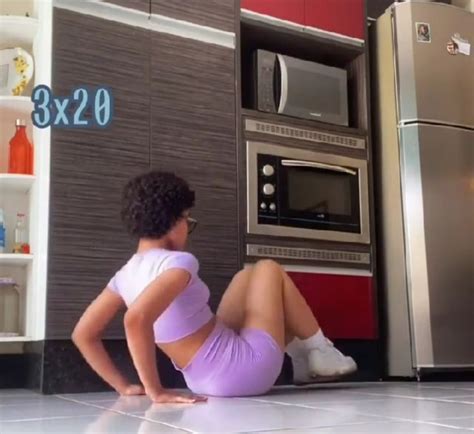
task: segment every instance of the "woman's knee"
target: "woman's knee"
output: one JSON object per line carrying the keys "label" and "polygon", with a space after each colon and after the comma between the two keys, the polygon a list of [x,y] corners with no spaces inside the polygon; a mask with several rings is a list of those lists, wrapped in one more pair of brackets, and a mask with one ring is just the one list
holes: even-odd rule
{"label": "woman's knee", "polygon": [[281,272],[282,268],[280,264],[274,260],[270,259],[263,259],[258,261],[255,265],[256,268],[264,268],[273,272]]}

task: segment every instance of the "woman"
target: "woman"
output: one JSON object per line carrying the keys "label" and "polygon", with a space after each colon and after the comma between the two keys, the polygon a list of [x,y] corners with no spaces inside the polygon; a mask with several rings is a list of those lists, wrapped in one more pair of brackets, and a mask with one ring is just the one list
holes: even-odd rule
{"label": "woman", "polygon": [[[198,275],[199,263],[193,255],[184,251],[189,234],[197,223],[189,215],[194,203],[194,194],[185,181],[172,174],[154,171],[131,179],[123,191],[122,217],[130,234],[138,239],[137,251],[115,275],[82,316],[73,333],[73,340],[91,367],[111,386],[122,395],[146,394],[156,403],[170,402],[187,403],[200,401],[205,398],[184,395],[163,389],[157,370],[155,344],[159,347],[182,373],[189,388],[196,394],[220,396],[246,396],[266,393],[273,385],[281,370],[285,349],[292,358],[296,382],[311,382],[316,377],[331,377],[345,375],[356,371],[356,363],[349,357],[343,356],[324,335],[306,302],[284,270],[274,261],[264,260],[236,274],[225,293],[215,316],[208,306],[209,290]],[[124,304],[128,307],[124,319],[126,337],[133,361],[143,385],[130,385],[113,364],[101,342],[102,332]]]}

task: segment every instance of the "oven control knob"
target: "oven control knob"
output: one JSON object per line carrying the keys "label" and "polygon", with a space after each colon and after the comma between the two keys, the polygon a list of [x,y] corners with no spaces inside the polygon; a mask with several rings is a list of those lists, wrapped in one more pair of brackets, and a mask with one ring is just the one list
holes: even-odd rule
{"label": "oven control knob", "polygon": [[262,169],[263,175],[268,177],[272,176],[275,172],[275,170],[273,166],[269,164],[266,164]]}
{"label": "oven control knob", "polygon": [[263,193],[268,196],[270,196],[274,194],[275,192],[275,188],[272,184],[268,184],[268,183],[263,186]]}
{"label": "oven control knob", "polygon": [[275,203],[271,203],[269,206],[270,210],[273,212],[277,211],[276,210],[276,205]]}
{"label": "oven control knob", "polygon": [[267,209],[267,204],[264,202],[263,201],[260,205],[260,209],[265,210]]}

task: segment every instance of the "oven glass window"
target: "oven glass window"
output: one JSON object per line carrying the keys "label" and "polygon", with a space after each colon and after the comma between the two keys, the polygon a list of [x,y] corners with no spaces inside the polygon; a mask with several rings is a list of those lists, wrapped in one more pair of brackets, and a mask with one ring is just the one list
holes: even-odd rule
{"label": "oven glass window", "polygon": [[304,228],[350,232],[356,233],[360,231],[360,197],[358,172],[352,174],[324,168],[282,166],[279,182],[280,186],[280,202],[279,221],[281,225]]}
{"label": "oven glass window", "polygon": [[290,168],[288,171],[288,207],[290,211],[294,211],[306,213],[344,216],[351,217],[353,213],[352,195],[353,179],[355,176],[348,174],[319,170],[299,168]]}

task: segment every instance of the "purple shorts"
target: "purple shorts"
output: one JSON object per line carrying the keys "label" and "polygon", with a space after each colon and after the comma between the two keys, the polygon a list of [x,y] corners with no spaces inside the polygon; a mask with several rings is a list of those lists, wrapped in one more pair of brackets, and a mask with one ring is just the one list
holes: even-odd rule
{"label": "purple shorts", "polygon": [[284,354],[272,336],[263,330],[255,329],[242,329],[240,335],[218,321],[214,329],[188,365],[181,370],[184,376],[186,383],[190,390],[197,394],[226,397],[260,395],[269,391],[274,384],[282,369]]}

